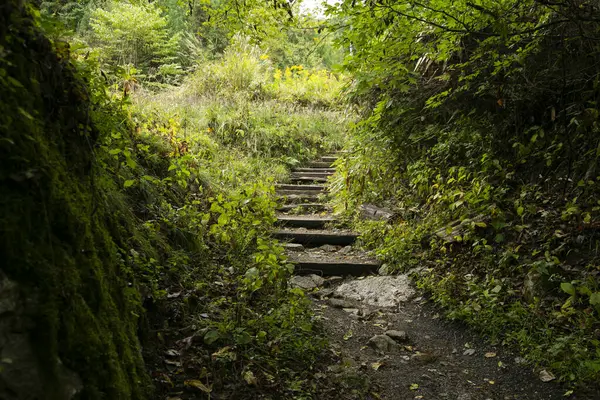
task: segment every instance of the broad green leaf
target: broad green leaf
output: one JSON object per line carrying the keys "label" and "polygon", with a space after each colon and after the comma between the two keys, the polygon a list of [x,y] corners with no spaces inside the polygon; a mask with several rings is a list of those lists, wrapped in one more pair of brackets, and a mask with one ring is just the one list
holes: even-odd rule
{"label": "broad green leaf", "polygon": [[570,295],[575,295],[576,291],[574,285],[568,282],[562,282],[560,286],[562,290],[566,293]]}

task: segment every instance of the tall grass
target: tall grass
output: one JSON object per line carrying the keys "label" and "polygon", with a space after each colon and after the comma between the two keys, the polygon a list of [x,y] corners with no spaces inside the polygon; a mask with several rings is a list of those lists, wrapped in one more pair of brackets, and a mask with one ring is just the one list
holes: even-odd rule
{"label": "tall grass", "polygon": [[345,136],[345,128],[352,115],[338,106],[337,98],[342,81],[325,72],[308,72],[299,67],[289,68],[290,73],[280,76],[272,68],[267,55],[241,37],[237,37],[220,60],[203,63],[181,86],[157,93],[139,91],[133,100],[138,112],[166,116],[179,125],[177,134],[187,145],[190,156],[206,184],[233,188],[244,182],[260,181],[272,178],[280,181],[284,179],[290,168],[317,156],[342,147]]}

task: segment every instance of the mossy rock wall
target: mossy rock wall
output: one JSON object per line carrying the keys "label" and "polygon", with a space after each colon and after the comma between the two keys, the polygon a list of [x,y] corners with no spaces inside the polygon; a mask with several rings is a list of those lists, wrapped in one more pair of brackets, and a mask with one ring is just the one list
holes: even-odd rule
{"label": "mossy rock wall", "polygon": [[[0,325],[27,338],[26,347],[31,350],[34,362],[18,355],[0,370],[0,398],[65,398],[74,397],[94,399],[146,399],[151,385],[145,370],[138,340],[138,317],[142,311],[135,285],[121,269],[125,266],[119,254],[120,243],[111,229],[119,228],[121,235],[128,235],[127,229],[113,214],[97,186],[94,150],[99,133],[90,122],[90,104],[86,85],[79,80],[68,58],[59,56],[60,50],[44,37],[31,16],[33,11],[19,1],[9,0],[0,5],[0,260],[4,279],[0,289],[0,302],[17,298],[19,304],[0,316]],[[34,368],[30,373],[40,381],[18,382],[18,377],[29,379],[25,371]],[[72,376],[70,388],[64,386],[65,376]],[[16,373],[8,379],[7,370]],[[0,340],[0,346],[11,344]],[[1,348],[3,355],[9,348]]]}

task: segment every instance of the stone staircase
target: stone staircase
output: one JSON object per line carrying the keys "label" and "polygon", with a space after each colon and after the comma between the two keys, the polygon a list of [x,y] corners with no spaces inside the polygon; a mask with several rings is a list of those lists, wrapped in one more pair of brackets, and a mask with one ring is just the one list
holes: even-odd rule
{"label": "stone staircase", "polygon": [[274,233],[274,237],[284,242],[290,259],[296,266],[295,274],[317,274],[322,276],[345,275],[361,275],[375,272],[379,266],[378,262],[352,247],[358,236],[355,232],[337,227],[337,222],[325,200],[327,192],[327,178],[336,172],[332,165],[338,157],[330,154],[304,168],[297,168],[292,171],[289,183],[276,185],[276,191],[283,201],[283,205],[278,209],[278,228]]}

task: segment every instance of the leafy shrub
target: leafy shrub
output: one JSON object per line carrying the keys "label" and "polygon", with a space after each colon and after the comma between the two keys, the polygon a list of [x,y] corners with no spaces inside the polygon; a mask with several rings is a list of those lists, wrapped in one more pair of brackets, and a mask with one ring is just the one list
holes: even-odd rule
{"label": "leafy shrub", "polygon": [[286,68],[283,72],[279,69],[275,70],[272,83],[269,87],[272,96],[276,97],[283,101],[299,104],[331,107],[340,104],[340,94],[343,83],[343,81],[330,72],[323,70],[310,71],[305,69],[302,65],[298,65]]}
{"label": "leafy shrub", "polygon": [[376,202],[394,208],[398,218],[389,225],[359,225],[365,233],[365,242],[391,266],[404,271],[420,265],[424,271],[416,274],[418,283],[449,310],[449,317],[464,319],[497,339],[519,346],[534,362],[556,370],[563,380],[572,382],[595,381],[600,375],[598,331],[600,316],[597,306],[600,259],[596,250],[599,238],[595,222],[600,219],[598,203],[598,141],[597,72],[591,67],[600,57],[597,28],[588,18],[599,11],[597,5],[568,0],[552,6],[542,1],[503,1],[476,5],[469,1],[449,2],[445,0],[371,3],[357,3],[347,0],[337,6],[338,17],[346,18],[352,29],[344,31],[340,43],[352,43],[354,52],[345,59],[346,69],[356,77],[348,94],[364,112],[353,133],[352,153],[338,162],[342,172],[334,186],[340,207],[348,206],[350,214],[363,202]]}
{"label": "leafy shrub", "polygon": [[262,53],[258,46],[250,44],[248,39],[238,35],[233,40],[231,44],[225,51],[221,60],[201,65],[194,74],[189,87],[196,95],[205,96],[229,96],[242,95],[258,98],[263,97],[264,87],[268,80],[270,65],[267,59],[261,57]]}

